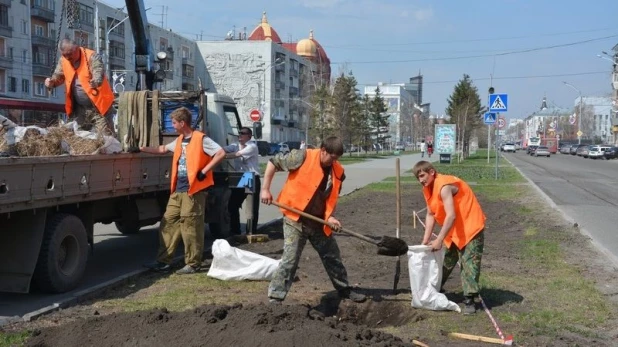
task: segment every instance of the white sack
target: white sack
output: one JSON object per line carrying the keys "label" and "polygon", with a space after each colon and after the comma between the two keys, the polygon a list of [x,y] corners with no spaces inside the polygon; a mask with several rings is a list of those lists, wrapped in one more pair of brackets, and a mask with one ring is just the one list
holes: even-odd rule
{"label": "white sack", "polygon": [[24,127],[20,126],[18,126],[14,128],[14,134],[15,142],[20,142],[23,138],[25,134],[28,129],[34,129],[40,132],[40,134],[44,136],[48,133],[47,129],[35,126],[28,126]]}
{"label": "white sack", "polygon": [[445,295],[439,292],[442,276],[442,270],[445,252],[444,248],[436,252],[432,252],[430,246],[422,245],[409,246],[408,254],[408,263],[412,296],[412,306],[416,308],[423,308],[433,310],[451,310],[459,312],[461,311],[460,307],[455,302],[449,301]]}
{"label": "white sack", "polygon": [[226,240],[220,239],[214,241],[212,248],[213,260],[209,270],[207,276],[222,280],[270,280],[278,266],[280,261],[247,251],[230,246]]}
{"label": "white sack", "polygon": [[118,153],[122,152],[122,147],[120,143],[117,139],[112,136],[103,136],[105,142],[101,147],[99,150],[99,153],[104,154],[111,154]]}

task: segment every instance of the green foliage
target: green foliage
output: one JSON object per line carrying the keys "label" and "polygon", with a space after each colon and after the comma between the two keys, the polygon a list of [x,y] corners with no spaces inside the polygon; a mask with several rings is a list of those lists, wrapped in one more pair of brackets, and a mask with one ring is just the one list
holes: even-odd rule
{"label": "green foliage", "polygon": [[[449,123],[457,125],[457,134],[460,142],[463,138],[464,148],[466,151],[471,137],[475,130],[483,126],[482,114],[487,110],[482,105],[477,89],[474,85],[469,75],[465,74],[455,87],[453,92],[447,101],[448,105],[446,111],[450,118]],[[467,156],[466,152],[463,156]]]}
{"label": "green foliage", "polygon": [[384,133],[388,132],[388,123],[387,118],[389,117],[385,114],[387,110],[386,104],[379,87],[376,87],[375,94],[374,98],[370,100],[369,105],[369,122],[373,132],[375,133],[378,139],[377,142],[382,143],[379,139]]}
{"label": "green foliage", "polygon": [[351,73],[346,76],[342,73],[335,81],[329,107],[333,120],[333,133],[341,137],[346,145],[358,144],[362,138],[360,130],[364,128],[364,115],[361,109],[360,99],[357,93],[357,82],[355,78]]}
{"label": "green foliage", "polygon": [[18,333],[4,333],[0,332],[0,347],[8,347],[23,346],[25,343],[28,337],[30,337],[30,332],[27,331],[23,331]]}

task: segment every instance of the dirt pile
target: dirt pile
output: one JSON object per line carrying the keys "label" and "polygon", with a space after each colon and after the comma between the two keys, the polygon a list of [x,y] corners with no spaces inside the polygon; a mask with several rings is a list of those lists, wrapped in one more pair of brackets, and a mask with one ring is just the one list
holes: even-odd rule
{"label": "dirt pile", "polygon": [[238,304],[234,306],[203,306],[187,312],[169,312],[165,309],[160,309],[134,313],[122,313],[89,318],[67,325],[36,331],[35,336],[28,341],[27,346],[188,346],[244,346],[248,345],[273,347],[284,346],[413,346],[399,338],[387,333],[348,323],[337,316],[326,317],[320,312],[303,305],[251,305],[245,306]]}

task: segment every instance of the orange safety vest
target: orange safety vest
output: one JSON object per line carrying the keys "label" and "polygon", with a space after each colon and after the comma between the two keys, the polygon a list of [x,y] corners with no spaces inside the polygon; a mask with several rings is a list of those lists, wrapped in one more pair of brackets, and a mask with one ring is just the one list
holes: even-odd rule
{"label": "orange safety vest", "polygon": [[114,100],[114,95],[107,78],[103,75],[103,82],[97,89],[90,87],[91,73],[89,67],[90,58],[95,52],[89,49],[79,48],[81,50],[79,67],[75,69],[72,63],[64,57],[60,57],[65,80],[65,90],[66,94],[65,107],[66,113],[70,116],[72,112],[72,104],[71,87],[73,80],[76,74],[82,87],[93,104],[102,116],[106,114]]}
{"label": "orange safety vest", "polygon": [[[203,151],[203,139],[206,135],[200,131],[194,130],[192,134],[191,139],[187,145],[185,154],[186,158],[187,172],[189,183],[188,195],[192,195],[215,184],[212,171],[208,171],[204,180],[200,182],[197,178],[197,173],[205,167],[212,159],[212,158]],[[176,188],[178,171],[178,163],[182,153],[182,147],[183,135],[181,135],[177,138],[177,142],[174,150],[171,181],[171,193],[175,192]]]}
{"label": "orange safety vest", "polygon": [[[320,159],[320,155],[321,149],[308,149],[303,164],[296,170],[290,172],[287,180],[282,189],[280,194],[276,200],[280,203],[304,211],[317,190],[324,176],[324,172],[321,166]],[[323,219],[326,220],[331,216],[336,205],[341,187],[344,170],[339,162],[334,161],[331,168],[332,182],[332,187],[330,195],[326,200],[326,207]],[[295,221],[299,221],[300,215],[282,208],[280,209],[287,218]],[[325,235],[330,236],[332,232],[331,228],[325,225],[323,228]]]}
{"label": "orange safety vest", "polygon": [[486,217],[474,193],[467,183],[455,176],[440,174],[436,173],[434,182],[432,188],[428,187],[423,187],[423,193],[428,206],[438,224],[443,225],[446,217],[444,206],[440,193],[442,188],[446,185],[452,185],[458,188],[458,193],[453,196],[456,217],[452,227],[445,236],[444,243],[449,248],[453,242],[461,251],[480,231],[484,230]]}

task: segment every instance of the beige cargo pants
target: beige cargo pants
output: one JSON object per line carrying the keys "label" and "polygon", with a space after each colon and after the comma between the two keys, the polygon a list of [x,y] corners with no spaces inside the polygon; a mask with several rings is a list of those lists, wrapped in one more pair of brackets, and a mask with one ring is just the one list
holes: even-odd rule
{"label": "beige cargo pants", "polygon": [[198,269],[201,265],[204,247],[204,230],[205,226],[204,219],[206,204],[207,192],[203,191],[190,196],[187,192],[180,193],[176,192],[171,194],[167,206],[166,210],[160,224],[160,233],[159,248],[157,258],[159,262],[170,264],[175,253],[178,242],[182,239],[184,245],[185,259],[185,264]]}

